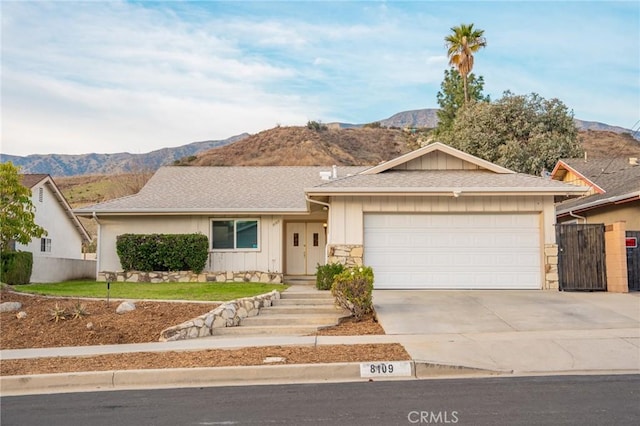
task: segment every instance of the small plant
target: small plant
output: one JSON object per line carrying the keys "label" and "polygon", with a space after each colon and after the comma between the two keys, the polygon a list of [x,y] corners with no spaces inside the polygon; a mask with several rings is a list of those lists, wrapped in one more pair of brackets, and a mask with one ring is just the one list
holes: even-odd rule
{"label": "small plant", "polygon": [[67,311],[65,307],[61,307],[57,302],[54,307],[50,312],[51,316],[50,321],[53,321],[57,323],[62,320],[65,320],[67,317]]}
{"label": "small plant", "polygon": [[362,266],[362,267],[348,269],[337,275],[334,280],[331,290],[333,295],[336,299],[336,303],[341,307],[350,311],[356,321],[360,321],[363,316],[373,311],[372,294],[374,277],[373,270],[369,267]]}
{"label": "small plant", "polygon": [[307,128],[314,131],[318,132],[327,130],[328,128],[326,125],[321,122],[317,121],[313,121],[309,120],[307,124]]}
{"label": "small plant", "polygon": [[343,272],[344,270],[344,265],[340,263],[330,263],[332,264],[319,265],[317,266],[316,277],[316,286],[318,290],[331,290],[334,280],[335,276]]}
{"label": "small plant", "polygon": [[75,303],[71,309],[71,317],[74,319],[79,319],[89,315],[89,314],[86,309],[85,305],[78,301]]}

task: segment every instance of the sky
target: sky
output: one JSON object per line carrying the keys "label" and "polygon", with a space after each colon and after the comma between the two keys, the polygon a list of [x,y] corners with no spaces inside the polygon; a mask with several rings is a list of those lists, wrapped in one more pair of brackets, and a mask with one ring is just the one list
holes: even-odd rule
{"label": "sky", "polygon": [[1,1],[1,153],[15,155],[105,153],[123,152],[138,153],[200,141],[225,139],[244,132],[255,133],[278,126],[305,125],[307,121],[365,123],[381,120],[401,111],[438,107],[436,96],[448,65],[444,38],[453,26],[470,23],[485,31],[487,46],[476,54],[473,72],[485,78],[484,92],[496,100],[508,89],[515,94],[536,93],[547,99],[558,98],[580,119],[635,129],[640,118],[640,1],[465,2],[457,1],[344,1],[258,1],[196,2],[174,1]]}

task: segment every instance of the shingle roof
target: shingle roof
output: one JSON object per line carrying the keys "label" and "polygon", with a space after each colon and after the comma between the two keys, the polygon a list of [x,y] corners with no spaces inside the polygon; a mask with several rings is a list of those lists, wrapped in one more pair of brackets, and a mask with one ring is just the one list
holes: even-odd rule
{"label": "shingle roof", "polygon": [[551,193],[582,192],[585,188],[575,187],[559,182],[521,173],[501,174],[483,170],[389,170],[382,173],[371,175],[361,174],[325,183],[313,188],[306,188],[311,193],[354,192],[381,192],[403,190],[407,192],[423,192],[427,193],[442,192],[450,192],[454,190],[459,190],[469,192],[547,192]]}
{"label": "shingle roof", "polygon": [[28,188],[32,188],[41,181],[50,176],[47,174],[20,174],[21,182],[22,185]]}
{"label": "shingle roof", "polygon": [[[319,173],[331,171],[330,167],[285,167],[245,167],[161,167],[138,194],[78,209],[76,213],[109,212],[239,212],[247,211],[260,212],[291,212],[308,210],[303,188],[320,184],[322,181]],[[344,176],[349,173],[357,173],[365,169],[364,167],[338,167],[338,176]]]}
{"label": "shingle roof", "polygon": [[565,164],[572,169],[576,171],[605,191],[603,194],[596,194],[576,199],[569,200],[562,203],[557,207],[559,213],[589,205],[596,205],[608,202],[610,199],[614,200],[620,197],[637,197],[640,192],[640,165],[631,165],[627,157],[623,158],[603,159],[596,159],[585,161],[582,159],[566,159],[560,160]]}

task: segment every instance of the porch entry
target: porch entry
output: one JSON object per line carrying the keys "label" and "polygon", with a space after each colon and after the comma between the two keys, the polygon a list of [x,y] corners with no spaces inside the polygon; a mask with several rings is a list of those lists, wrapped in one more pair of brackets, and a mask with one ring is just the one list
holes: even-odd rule
{"label": "porch entry", "polygon": [[317,264],[325,264],[325,258],[326,237],[323,223],[317,222],[290,222],[286,224],[286,273],[290,275],[315,275]]}

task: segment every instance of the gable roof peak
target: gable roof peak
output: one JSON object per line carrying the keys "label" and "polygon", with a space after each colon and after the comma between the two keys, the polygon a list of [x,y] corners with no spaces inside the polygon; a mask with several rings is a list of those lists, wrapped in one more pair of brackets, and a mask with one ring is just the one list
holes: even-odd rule
{"label": "gable roof peak", "polygon": [[360,173],[365,175],[376,174],[392,169],[421,157],[429,155],[435,152],[440,152],[456,158],[465,162],[471,163],[481,169],[485,169],[492,172],[502,174],[512,174],[516,172],[462,151],[440,142],[435,142],[423,147],[368,169]]}

